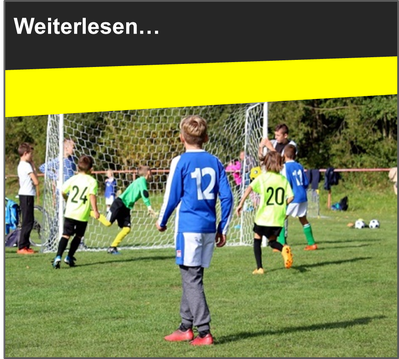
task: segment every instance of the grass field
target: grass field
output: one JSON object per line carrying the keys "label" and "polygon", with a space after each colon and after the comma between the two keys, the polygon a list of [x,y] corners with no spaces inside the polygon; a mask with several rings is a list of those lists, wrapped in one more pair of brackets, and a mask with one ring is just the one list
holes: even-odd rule
{"label": "grass field", "polygon": [[[5,357],[358,357],[397,357],[397,199],[390,186],[386,190],[354,192],[349,195],[349,210],[345,212],[326,211],[323,199],[322,212],[327,218],[311,219],[314,234],[320,250],[311,252],[303,251],[305,241],[298,220],[290,218],[289,239],[294,255],[294,263],[291,269],[284,269],[281,254],[272,252],[270,248],[263,248],[265,276],[253,276],[254,262],[252,247],[227,247],[216,249],[211,266],[205,273],[205,289],[212,316],[211,325],[216,344],[209,347],[192,347],[186,343],[168,343],[162,339],[179,325],[179,304],[181,292],[179,271],[174,262],[174,249],[124,250],[120,256],[112,256],[103,252],[77,252],[77,267],[73,268],[63,265],[59,271],[50,268],[54,253],[19,256],[13,248],[5,250]],[[380,219],[381,229],[349,229],[346,224],[360,217],[367,222],[373,218]],[[345,194],[345,186],[338,187],[334,191],[333,201],[338,201]]]}

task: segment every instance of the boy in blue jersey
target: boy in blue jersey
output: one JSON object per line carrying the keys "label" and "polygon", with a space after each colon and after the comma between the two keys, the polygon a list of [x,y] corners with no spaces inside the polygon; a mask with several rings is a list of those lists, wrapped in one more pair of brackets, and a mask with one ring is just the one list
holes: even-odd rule
{"label": "boy in blue jersey", "polygon": [[[286,213],[287,218],[290,216],[299,218],[300,223],[302,224],[304,233],[308,244],[304,249],[307,250],[317,250],[317,245],[314,239],[311,226],[306,217],[308,205],[307,196],[307,189],[309,182],[302,165],[295,161],[296,153],[296,147],[289,143],[284,149],[285,164],[282,173],[287,179],[293,190],[295,196],[293,201],[288,205]],[[280,234],[278,241],[284,245],[286,239],[283,228]]]}
{"label": "boy in blue jersey", "polygon": [[[176,263],[180,268],[183,292],[180,307],[181,324],[176,331],[164,338],[168,341],[189,341],[193,345],[209,345],[213,343],[213,339],[210,329],[210,314],[204,293],[203,282],[204,268],[209,267],[213,253],[215,242],[217,247],[223,247],[226,242],[226,237],[232,214],[233,206],[233,197],[227,176],[224,167],[218,158],[201,149],[203,144],[208,141],[207,128],[207,122],[199,116],[193,115],[183,119],[180,124],[180,139],[184,144],[186,152],[172,160],[162,207],[156,225],[159,231],[165,231],[168,219],[176,208],[175,236],[176,254]],[[221,220],[217,226],[216,220],[216,205],[218,195],[221,203]],[[194,339],[193,327],[197,328],[199,335]]]}
{"label": "boy in blue jersey", "polygon": [[112,204],[116,197],[117,189],[117,184],[116,180],[113,176],[113,172],[111,170],[107,170],[106,174],[105,187],[105,192],[104,192],[106,207],[106,211],[108,215],[108,213]]}

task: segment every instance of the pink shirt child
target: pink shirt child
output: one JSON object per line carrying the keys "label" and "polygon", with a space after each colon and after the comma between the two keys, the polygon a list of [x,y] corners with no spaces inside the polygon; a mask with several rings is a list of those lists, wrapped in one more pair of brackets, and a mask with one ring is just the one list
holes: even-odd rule
{"label": "pink shirt child", "polygon": [[239,161],[235,161],[233,164],[232,162],[226,167],[226,171],[232,173],[233,175],[234,180],[237,186],[241,185],[242,181],[241,175],[240,172],[241,168],[241,164]]}

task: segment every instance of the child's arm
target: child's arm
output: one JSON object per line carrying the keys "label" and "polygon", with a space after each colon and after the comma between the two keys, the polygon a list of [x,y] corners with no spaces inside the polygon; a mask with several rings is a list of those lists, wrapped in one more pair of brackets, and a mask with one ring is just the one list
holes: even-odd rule
{"label": "child's arm", "polygon": [[179,203],[181,199],[183,186],[181,174],[181,170],[176,168],[180,157],[175,157],[171,163],[169,175],[167,181],[165,193],[163,203],[161,208],[159,217],[156,225],[159,231],[162,231],[166,229],[166,225],[169,218]]}
{"label": "child's arm", "polygon": [[98,211],[97,204],[97,199],[96,195],[92,194],[90,194],[90,201],[92,209],[94,213],[95,218],[97,219],[101,216],[100,215]]}
{"label": "child's arm", "polygon": [[226,244],[227,238],[228,237],[224,234],[218,233],[217,232],[215,240],[216,242],[216,246],[218,247],[222,247]]}
{"label": "child's arm", "polygon": [[258,156],[259,158],[263,158],[264,156],[263,150],[265,146],[268,150],[273,151],[275,151],[275,149],[272,144],[270,140],[266,137],[267,138],[262,138],[261,142],[259,144]]}
{"label": "child's arm", "polygon": [[67,193],[63,192],[62,193],[62,197],[63,197],[66,202],[68,198],[68,197]]}
{"label": "child's arm", "polygon": [[36,189],[37,202],[38,201],[40,200],[40,195],[39,182],[36,172],[35,166],[33,162],[34,161],[30,162],[33,172],[29,173],[29,175]]}
{"label": "child's arm", "polygon": [[294,196],[287,198],[286,203],[287,205],[293,201],[294,197]]}
{"label": "child's arm", "polygon": [[155,218],[157,216],[156,212],[152,209],[150,199],[148,190],[147,183],[148,182],[144,181],[142,183],[141,181],[140,191],[142,199],[145,205],[147,206],[148,214]]}
{"label": "child's arm", "polygon": [[252,187],[250,186],[248,186],[244,193],[238,206],[236,209],[236,213],[239,217],[240,216],[242,209],[244,203],[246,199],[252,191]]}
{"label": "child's arm", "polygon": [[57,176],[55,172],[53,171],[56,170],[58,167],[58,159],[53,159],[55,160],[52,160],[39,166],[39,170],[43,173],[50,179],[56,180],[57,178]]}

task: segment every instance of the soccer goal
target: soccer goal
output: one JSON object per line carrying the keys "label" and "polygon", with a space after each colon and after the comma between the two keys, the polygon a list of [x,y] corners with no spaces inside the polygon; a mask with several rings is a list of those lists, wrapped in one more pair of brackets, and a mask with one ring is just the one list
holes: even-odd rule
{"label": "soccer goal", "polygon": [[[257,155],[259,141],[267,128],[267,107],[265,103],[251,104],[174,108],[59,115],[48,116],[46,162],[56,159],[62,163],[63,159],[63,139],[72,139],[75,144],[75,163],[82,154],[91,155],[95,161],[93,174],[99,183],[98,205],[100,212],[105,213],[106,207],[104,195],[105,172],[112,169],[120,193],[137,177],[137,168],[141,165],[151,166],[152,176],[148,183],[152,208],[158,212],[161,206],[171,159],[185,151],[179,139],[179,123],[184,116],[197,114],[208,120],[209,134],[209,142],[204,146],[207,151],[217,156],[226,167],[233,159],[239,159],[241,151],[245,153],[243,165],[247,172],[253,164],[258,164]],[[174,243],[174,217],[169,220],[167,232],[158,232],[155,226],[155,219],[148,216],[144,203],[140,199],[135,205],[132,211],[131,231],[121,244],[121,248],[149,248],[172,247]],[[48,221],[42,225],[46,234],[44,240],[46,245],[41,248],[45,251],[55,251],[62,232],[64,202],[59,200],[59,189],[62,184],[63,173],[58,173],[56,181],[53,176],[45,176],[44,196],[44,207],[47,214]],[[228,245],[246,245],[252,243],[253,236],[252,232],[253,220],[256,204],[252,197],[247,202],[242,217],[237,217],[234,213],[228,236]],[[107,228],[90,218],[84,240],[86,246],[91,250],[103,250],[109,246],[119,229],[116,223]],[[241,187],[237,190],[231,173],[228,173],[237,206],[240,196],[250,181],[243,181]],[[62,165],[57,170],[62,171]],[[243,177],[248,177],[244,172]]]}

